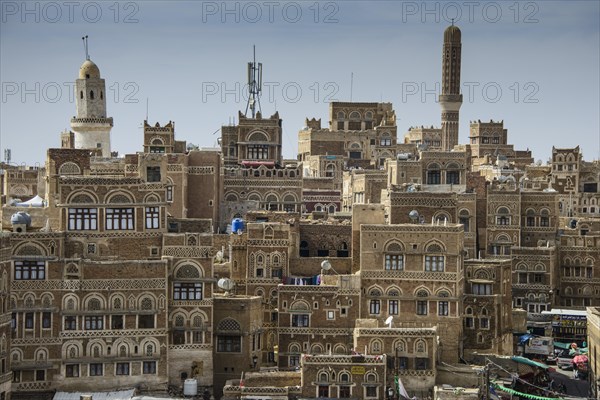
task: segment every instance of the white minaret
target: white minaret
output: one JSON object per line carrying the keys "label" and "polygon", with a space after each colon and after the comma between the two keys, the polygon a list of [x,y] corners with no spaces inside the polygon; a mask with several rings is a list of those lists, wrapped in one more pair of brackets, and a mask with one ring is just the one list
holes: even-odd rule
{"label": "white minaret", "polygon": [[75,87],[76,109],[76,116],[71,119],[71,129],[74,134],[74,147],[78,149],[101,149],[102,157],[110,157],[111,152],[110,139],[110,134],[113,124],[113,118],[106,118],[106,101],[105,80],[100,77],[100,71],[96,64],[88,58],[81,66],[79,72],[79,79],[76,80]]}

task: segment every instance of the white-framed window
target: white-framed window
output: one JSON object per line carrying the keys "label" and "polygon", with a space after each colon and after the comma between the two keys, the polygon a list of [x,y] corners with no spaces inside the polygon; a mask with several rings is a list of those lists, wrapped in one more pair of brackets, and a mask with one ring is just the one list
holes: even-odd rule
{"label": "white-framed window", "polygon": [[105,220],[106,224],[105,229],[108,230],[134,230],[134,208],[105,208]]}
{"label": "white-framed window", "polygon": [[156,206],[150,207],[145,207],[145,225],[146,229],[156,229],[160,228],[160,207]]}
{"label": "white-framed window", "polygon": [[97,230],[97,208],[68,208],[68,228],[70,231],[77,230]]}

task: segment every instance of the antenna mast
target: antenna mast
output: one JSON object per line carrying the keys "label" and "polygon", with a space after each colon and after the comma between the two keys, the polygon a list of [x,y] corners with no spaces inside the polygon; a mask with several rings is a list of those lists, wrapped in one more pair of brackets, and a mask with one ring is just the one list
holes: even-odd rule
{"label": "antenna mast", "polygon": [[84,46],[86,60],[90,60],[90,57],[88,51],[88,35],[84,35],[86,36],[82,37],[83,42]]}
{"label": "antenna mast", "polygon": [[256,110],[256,104],[260,113],[261,109],[259,100],[262,90],[262,63],[257,63],[255,53],[255,45],[253,45],[253,62],[248,62],[248,85],[249,95],[245,115],[247,115],[248,109],[249,107],[251,111],[252,118],[255,118]]}

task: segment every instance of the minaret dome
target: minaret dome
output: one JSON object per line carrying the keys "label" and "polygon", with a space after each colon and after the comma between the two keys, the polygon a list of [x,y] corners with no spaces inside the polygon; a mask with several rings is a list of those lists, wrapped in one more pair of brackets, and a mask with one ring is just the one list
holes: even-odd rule
{"label": "minaret dome", "polygon": [[100,72],[98,67],[95,63],[88,59],[81,65],[79,72],[79,79],[100,79]]}
{"label": "minaret dome", "polygon": [[444,42],[448,42],[459,43],[461,42],[461,32],[459,28],[455,25],[450,25],[444,32]]}

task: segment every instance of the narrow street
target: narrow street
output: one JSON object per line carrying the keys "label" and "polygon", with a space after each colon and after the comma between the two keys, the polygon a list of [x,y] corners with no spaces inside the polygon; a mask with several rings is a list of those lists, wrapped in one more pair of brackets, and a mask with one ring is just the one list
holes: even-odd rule
{"label": "narrow street", "polygon": [[558,385],[563,384],[566,386],[566,394],[571,396],[582,397],[586,398],[589,397],[589,384],[587,380],[577,379],[573,379],[573,371],[568,371],[562,370],[557,368],[555,372],[549,372],[550,377],[555,381],[554,388],[558,387]]}

